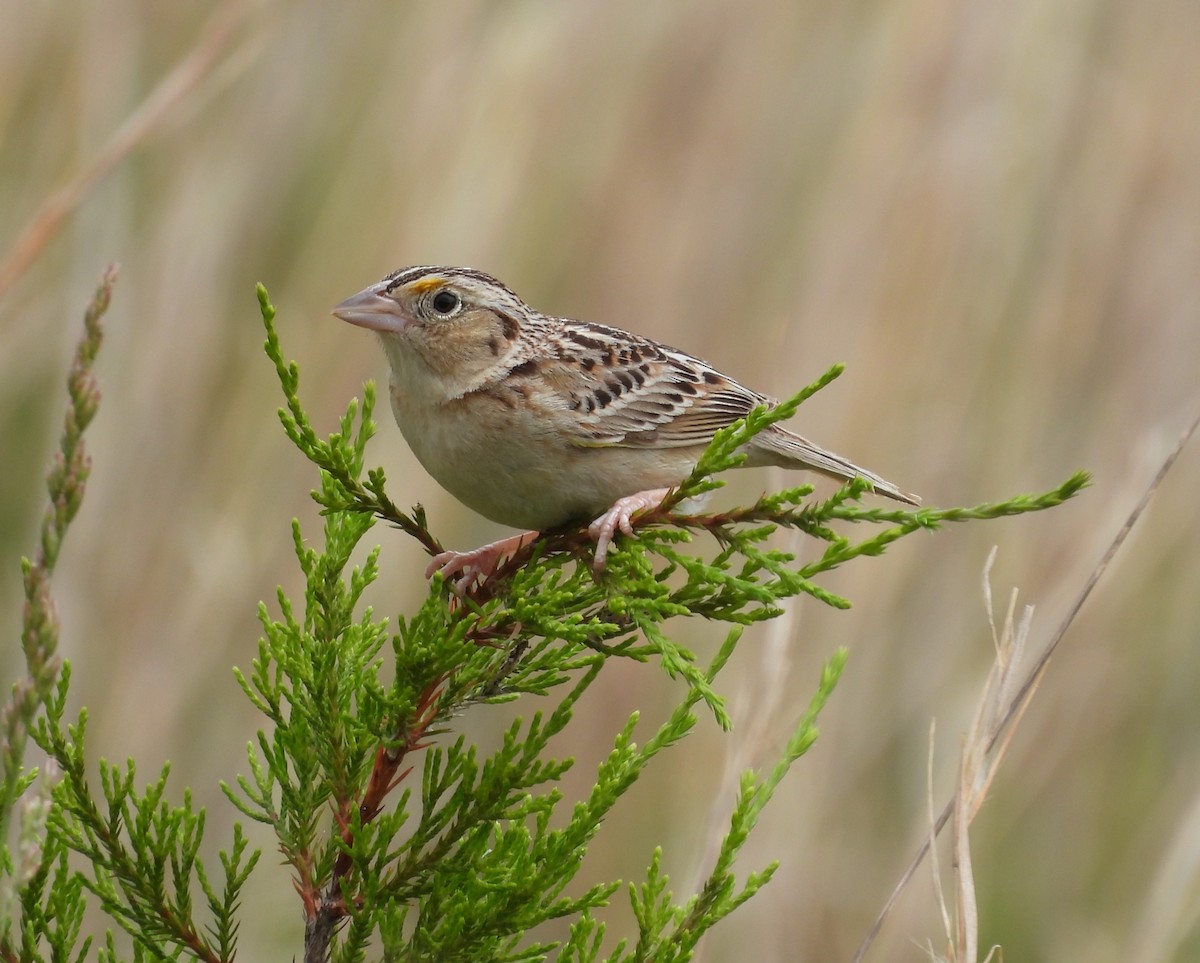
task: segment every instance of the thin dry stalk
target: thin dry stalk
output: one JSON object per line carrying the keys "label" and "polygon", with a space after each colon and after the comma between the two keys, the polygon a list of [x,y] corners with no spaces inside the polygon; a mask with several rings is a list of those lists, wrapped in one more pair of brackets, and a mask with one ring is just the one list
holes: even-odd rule
{"label": "thin dry stalk", "polygon": [[[968,828],[987,797],[993,779],[1016,730],[1015,723],[1002,732],[1003,713],[1017,684],[1034,608],[1026,606],[1019,623],[1015,619],[1017,592],[1012,592],[1001,630],[996,627],[990,577],[997,551],[994,547],[985,562],[982,583],[985,611],[992,634],[995,656],[961,751],[956,791],[952,801],[955,904],[953,913],[948,909],[935,842],[939,824],[935,813],[933,789],[934,727],[931,723],[927,781],[930,833],[928,841],[935,894],[946,936],[946,956],[941,958],[930,949],[931,959],[961,962],[978,960],[978,912]],[[1027,706],[1034,689],[1029,689],[1023,702]],[[1022,712],[1013,717],[1019,722]]]}
{"label": "thin dry stalk", "polygon": [[238,36],[237,29],[246,5],[243,0],[227,0],[216,8],[191,51],[154,89],[125,120],[108,141],[75,176],[48,196],[25,225],[0,265],[0,298],[22,276],[58,232],[67,218],[94,187],[168,118],[174,108],[211,75],[229,46]]}
{"label": "thin dry stalk", "polygon": [[[936,736],[936,719],[931,719],[929,733],[927,759],[927,796],[928,816],[930,827],[930,859],[936,903],[941,914],[943,927],[949,942],[952,929],[951,917],[942,884],[942,876],[939,857],[936,845],[936,823],[934,799],[934,767]],[[938,959],[929,945],[931,959]]]}
{"label": "thin dry stalk", "polygon": [[[994,547],[985,565],[983,580],[986,611],[992,631],[996,657],[987,681],[961,757],[959,783],[954,803],[954,846],[958,904],[956,917],[959,924],[955,960],[978,960],[978,912],[969,842],[969,827],[990,791],[991,785],[1036,687],[1021,688],[1019,670],[1022,665],[1034,611],[1032,605],[1024,608],[1020,621],[1016,621],[1017,591],[1011,593],[1002,630],[997,634],[990,587],[990,573],[996,554]],[[1006,707],[1017,706],[1016,714],[1009,717]],[[988,955],[989,960],[996,951],[994,946]]]}
{"label": "thin dry stalk", "polygon": [[[985,777],[979,787],[975,811],[982,802],[999,763],[1021,717],[1059,645],[1098,582],[1142,515],[1165,478],[1200,425],[1199,415],[1180,436],[1175,447],[1164,460],[1133,509],[1090,574],[1064,617],[1035,662],[1017,685],[1010,673],[1004,673],[998,691],[1003,697],[996,715],[993,732],[985,741],[983,757],[993,759],[993,764],[980,770]],[[964,794],[957,792],[934,820],[930,838],[923,842],[899,880],[853,957],[855,963],[863,960],[902,893],[931,849],[932,844],[955,812],[956,803]]]}

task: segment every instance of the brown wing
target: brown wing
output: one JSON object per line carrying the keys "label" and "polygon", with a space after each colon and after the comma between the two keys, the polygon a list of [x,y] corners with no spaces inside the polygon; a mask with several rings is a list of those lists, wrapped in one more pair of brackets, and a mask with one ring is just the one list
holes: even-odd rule
{"label": "brown wing", "polygon": [[[538,336],[527,341],[538,351],[507,371],[507,383],[528,381],[548,410],[561,414],[557,426],[570,434],[576,445],[656,448],[705,446],[717,431],[748,414],[756,405],[773,403],[766,397],[743,386],[700,360],[668,346],[602,325],[537,317]],[[844,480],[860,476],[870,481],[879,493],[914,505],[920,499],[903,491],[884,478],[775,424],[756,437],[748,447],[749,463],[814,470]]]}
{"label": "brown wing", "polygon": [[708,444],[715,432],[742,417],[767,399],[725,376],[702,361],[667,346],[606,326],[565,321],[554,321],[552,338],[545,340],[551,355],[538,363],[538,374],[554,405],[573,413],[570,423],[580,445],[667,448]]}

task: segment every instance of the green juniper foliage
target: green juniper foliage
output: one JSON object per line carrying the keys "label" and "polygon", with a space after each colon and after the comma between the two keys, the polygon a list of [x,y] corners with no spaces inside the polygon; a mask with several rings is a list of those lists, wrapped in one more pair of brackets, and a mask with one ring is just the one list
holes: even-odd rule
{"label": "green juniper foliage", "polygon": [[[357,546],[380,518],[415,539],[432,555],[442,550],[419,506],[406,514],[388,498],[383,471],[364,467],[376,394],[369,383],[328,438],[319,437],[299,401],[297,367],[284,361],[265,289],[258,289],[267,347],[287,400],[280,417],[290,440],[319,470],[323,535],[313,547],[294,521],[291,535],[307,587],[301,605],[279,593],[274,607],[262,606],[258,655],[237,681],[266,721],[248,749],[249,774],[223,787],[230,802],[249,818],[269,826],[292,875],[304,917],[304,960],[327,959],[653,961],[688,960],[705,932],[769,881],[774,864],[738,879],[733,861],[783,776],[816,739],[816,720],[845,665],[845,652],[833,653],[781,758],[767,773],[746,772],[714,868],[697,893],[674,896],[653,852],[644,882],[628,887],[637,939],[609,941],[592,913],[612,900],[620,883],[576,881],[583,856],[606,815],[657,753],[686,736],[704,710],[726,728],[730,721],[715,682],[748,624],[777,616],[783,601],[803,592],[839,608],[849,604],[816,583],[816,577],[860,555],[879,555],[899,537],[949,521],[990,518],[1053,507],[1082,489],[1082,473],[1052,492],[969,509],[864,509],[857,499],[869,486],[859,479],[822,502],[804,485],[764,497],[749,507],[709,514],[683,514],[680,503],[721,484],[720,474],[740,462],[739,448],[756,432],[787,416],[841,372],[839,367],[776,409],[761,409],[717,435],[694,474],[661,507],[641,516],[636,537],[618,539],[600,576],[591,572],[591,543],[584,530],[551,531],[532,543],[461,598],[435,577],[423,606],[393,627],[360,604],[364,590],[379,574],[377,549],[352,567]],[[136,789],[134,766],[99,763],[97,793],[84,760],[85,710],[73,724],[64,721],[70,669],[54,660],[56,628],[48,587],[59,544],[80,499],[87,468],[79,438],[97,402],[90,371],[112,277],[105,276],[72,377],[62,460],[49,473],[50,507],[37,560],[26,563],[25,648],[29,677],[17,683],[4,715],[2,826],[21,812],[20,833],[6,832],[1,860],[0,960],[121,959],[112,931],[99,937],[82,932],[85,894],[132,938],[132,959],[232,960],[237,942],[240,890],[259,856],[236,826],[217,881],[197,858],[205,820],[185,790],[181,806],[167,802],[167,765],[146,789]],[[548,756],[548,742],[570,724],[577,701],[613,657],[655,664],[686,687],[683,699],[657,731],[641,733],[635,713],[618,733],[587,797],[566,804],[557,782],[573,762]],[[533,694],[547,696],[546,709],[512,723],[497,750],[485,755],[453,731],[453,717]],[[727,623],[725,640],[707,666],[677,640],[690,618]],[[804,567],[766,542],[778,527],[797,528],[825,544],[824,554]],[[38,780],[23,764],[28,734],[56,764],[57,778]],[[537,943],[525,934],[549,920],[561,920],[562,941]],[[715,554],[697,554],[690,535],[703,530],[716,538]],[[865,523],[873,527],[859,540],[844,533]]]}

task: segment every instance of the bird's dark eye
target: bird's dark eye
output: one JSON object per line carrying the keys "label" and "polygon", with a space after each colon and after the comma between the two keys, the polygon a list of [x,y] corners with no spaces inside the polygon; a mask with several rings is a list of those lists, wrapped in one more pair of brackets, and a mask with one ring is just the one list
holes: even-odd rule
{"label": "bird's dark eye", "polygon": [[461,300],[456,294],[448,290],[439,291],[432,299],[431,304],[434,311],[439,314],[444,316],[448,316],[456,312],[461,305]]}

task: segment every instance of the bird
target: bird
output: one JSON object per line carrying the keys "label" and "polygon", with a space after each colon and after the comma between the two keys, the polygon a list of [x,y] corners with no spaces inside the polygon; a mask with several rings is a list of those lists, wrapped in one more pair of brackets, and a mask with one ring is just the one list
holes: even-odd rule
{"label": "bird", "polygon": [[[425,576],[438,572],[462,594],[540,533],[574,523],[590,522],[588,532],[595,542],[594,569],[602,570],[617,531],[632,537],[635,516],[655,508],[690,474],[716,432],[772,400],[685,351],[607,325],[550,316],[535,310],[499,279],[472,268],[421,265],[401,268],[335,306],[333,316],[377,333],[390,367],[389,398],[398,427],[420,463],[439,484],[466,506],[492,521],[527,531],[468,552],[445,551],[431,560]],[[915,506],[921,500],[881,477],[775,423],[753,437],[744,447],[745,465],[812,470],[845,482],[861,476],[881,495]]]}

